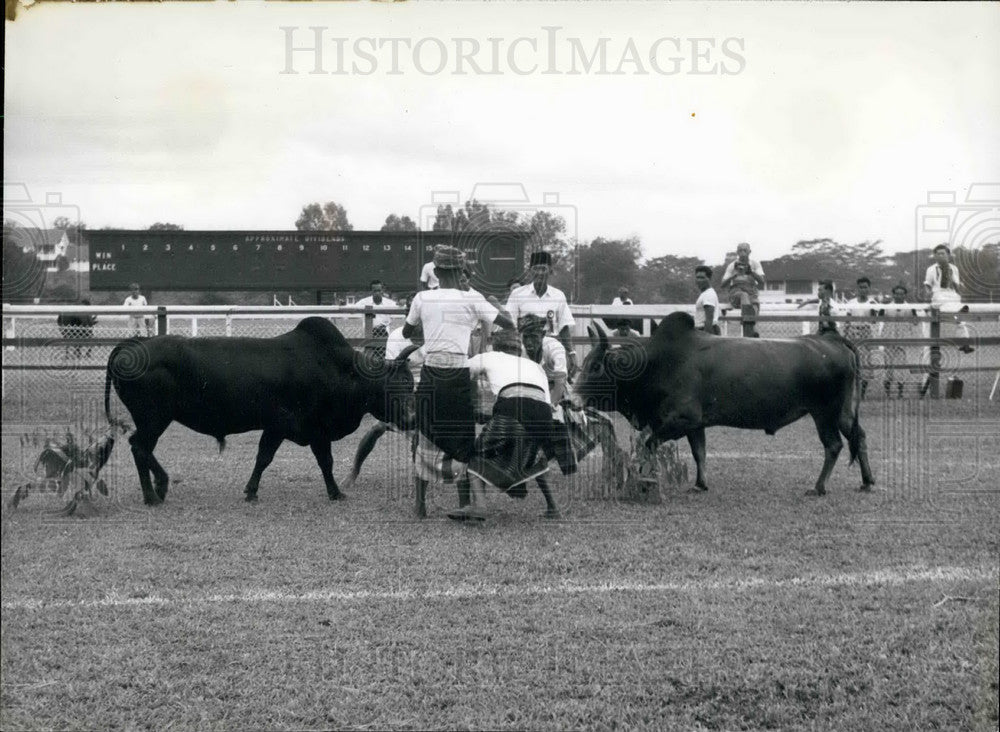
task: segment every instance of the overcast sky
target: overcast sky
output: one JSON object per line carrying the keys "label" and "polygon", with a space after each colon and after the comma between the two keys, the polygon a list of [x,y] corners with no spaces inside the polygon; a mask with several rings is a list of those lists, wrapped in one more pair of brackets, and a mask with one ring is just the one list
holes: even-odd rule
{"label": "overcast sky", "polygon": [[478,183],[520,183],[528,196],[522,208],[543,207],[565,215],[570,233],[582,238],[640,236],[647,257],[673,253],[719,261],[745,239],[762,259],[781,255],[798,239],[828,236],[844,242],[882,239],[890,252],[914,247],[916,211],[931,191],[954,191],[961,203],[970,183],[1000,181],[1000,5],[832,3],[775,4],[543,3],[256,3],[38,4],[6,24],[4,183],[25,183],[36,201],[55,191],[91,227],[143,228],[156,221],[178,222],[188,229],[290,229],[305,202],[334,200],[345,206],[356,229],[378,229],[390,212],[416,219],[453,191],[464,201]]}

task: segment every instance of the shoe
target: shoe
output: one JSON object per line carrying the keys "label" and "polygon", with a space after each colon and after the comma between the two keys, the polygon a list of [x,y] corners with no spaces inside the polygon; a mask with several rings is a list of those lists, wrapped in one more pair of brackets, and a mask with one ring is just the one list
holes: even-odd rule
{"label": "shoe", "polygon": [[487,518],[485,510],[477,506],[470,505],[447,513],[448,518],[457,521],[464,521],[483,522]]}

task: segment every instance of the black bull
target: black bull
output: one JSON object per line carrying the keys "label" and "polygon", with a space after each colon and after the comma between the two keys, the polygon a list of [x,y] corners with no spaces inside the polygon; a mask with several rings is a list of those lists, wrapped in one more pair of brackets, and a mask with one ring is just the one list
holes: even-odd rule
{"label": "black bull", "polygon": [[331,443],[355,431],[366,413],[404,428],[413,427],[412,377],[404,362],[414,349],[406,349],[394,362],[354,350],[334,325],[319,316],[303,319],[294,330],[274,338],[188,338],[167,335],[149,339],[124,341],[114,348],[108,360],[105,389],[105,408],[109,421],[114,422],[110,413],[110,389],[112,384],[137,426],[130,440],[145,503],[158,504],[165,498],[170,478],[152,453],[161,435],[173,421],[217,439],[222,450],[226,435],[262,429],[254,469],[245,488],[246,500],[255,501],[261,476],[284,439],[310,447],[320,467],[330,500],[342,497],[333,476]]}
{"label": "black bull", "polygon": [[686,313],[673,313],[663,320],[648,342],[610,350],[604,332],[585,361],[575,392],[588,404],[604,411],[617,410],[640,428],[650,427],[654,441],[671,440],[687,437],[697,466],[696,487],[707,490],[704,471],[706,447],[705,428],[713,425],[764,430],[768,435],[808,414],[813,417],[824,451],[824,463],[813,492],[821,496],[843,444],[841,434],[847,438],[852,462],[857,459],[862,473],[862,490],[869,490],[874,483],[868,460],[865,433],[858,421],[860,360],[854,346],[835,333],[786,339],[723,338],[694,330],[693,319]]}

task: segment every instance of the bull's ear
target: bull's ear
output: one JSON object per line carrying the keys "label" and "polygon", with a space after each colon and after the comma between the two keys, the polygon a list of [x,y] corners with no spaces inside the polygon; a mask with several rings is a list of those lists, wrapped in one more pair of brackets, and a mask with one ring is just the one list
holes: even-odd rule
{"label": "bull's ear", "polygon": [[595,328],[591,325],[587,325],[586,330],[589,337],[592,343],[592,345],[596,345],[597,341],[597,332]]}

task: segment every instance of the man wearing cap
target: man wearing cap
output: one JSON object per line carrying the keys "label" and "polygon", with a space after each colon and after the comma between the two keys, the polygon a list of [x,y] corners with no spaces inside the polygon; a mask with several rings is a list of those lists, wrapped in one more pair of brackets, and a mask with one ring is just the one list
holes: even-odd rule
{"label": "man wearing cap", "polygon": [[513,322],[477,291],[460,289],[460,280],[466,263],[464,252],[452,246],[437,246],[434,255],[434,270],[440,284],[438,289],[420,291],[413,299],[402,333],[403,337],[410,338],[418,325],[422,326],[424,338],[424,363],[416,393],[418,444],[414,454],[417,513],[422,517],[426,515],[426,483],[433,478],[458,483],[460,507],[469,502],[469,483],[465,468],[475,449],[474,392],[467,361],[471,333],[479,322],[513,329]]}
{"label": "man wearing cap", "polygon": [[571,379],[577,370],[576,355],[570,340],[572,327],[575,323],[564,293],[548,284],[548,279],[551,272],[551,256],[549,252],[538,251],[531,254],[529,265],[532,277],[532,282],[514,290],[508,299],[507,308],[515,323],[523,316],[529,314],[541,317],[545,324],[545,333],[556,336],[563,345],[568,358],[568,374]]}
{"label": "man wearing cap", "polygon": [[517,324],[527,357],[541,366],[546,375],[552,406],[557,405],[563,400],[568,374],[566,349],[558,339],[546,333],[546,321],[542,317],[528,313],[518,318]]}

